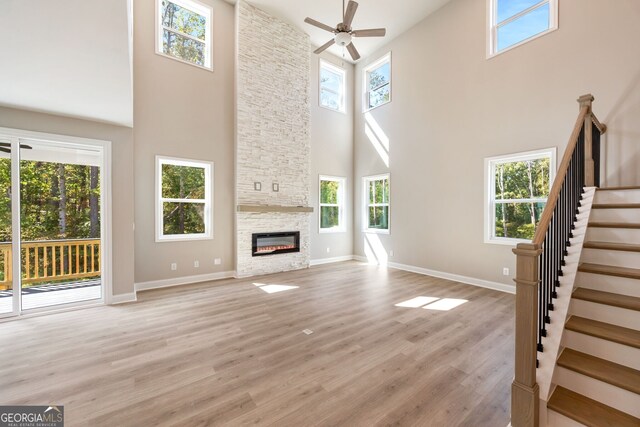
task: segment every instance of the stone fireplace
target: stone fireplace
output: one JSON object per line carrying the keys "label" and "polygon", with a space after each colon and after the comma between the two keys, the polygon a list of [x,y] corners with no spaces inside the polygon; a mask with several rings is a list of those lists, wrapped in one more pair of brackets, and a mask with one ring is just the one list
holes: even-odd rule
{"label": "stone fireplace", "polygon": [[[244,0],[240,0],[236,5],[237,21],[236,159],[236,270],[239,277],[305,268],[309,266],[309,241],[310,153],[309,106],[310,45],[308,36],[297,28],[251,5]],[[287,233],[297,231],[297,249],[254,255],[254,235]],[[288,246],[287,242],[273,246]]]}

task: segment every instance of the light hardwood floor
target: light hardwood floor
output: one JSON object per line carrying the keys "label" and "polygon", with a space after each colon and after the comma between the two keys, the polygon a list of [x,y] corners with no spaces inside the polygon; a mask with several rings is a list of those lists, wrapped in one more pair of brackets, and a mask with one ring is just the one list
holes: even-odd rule
{"label": "light hardwood floor", "polygon": [[[192,425],[362,426],[383,425],[452,426],[506,426],[509,422],[510,385],[513,375],[513,295],[411,273],[350,262],[243,280],[228,280],[138,293],[138,303],[100,307],[0,323],[0,404],[64,404],[67,425],[115,426]],[[469,301],[448,311],[394,306],[417,296],[462,299]],[[253,283],[299,286],[291,290],[268,294]],[[304,329],[314,330],[310,335],[303,334]]]}

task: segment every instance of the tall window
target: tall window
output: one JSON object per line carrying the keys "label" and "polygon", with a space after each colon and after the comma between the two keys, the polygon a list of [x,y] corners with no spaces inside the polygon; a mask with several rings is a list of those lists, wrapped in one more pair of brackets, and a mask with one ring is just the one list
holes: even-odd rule
{"label": "tall window", "polygon": [[389,174],[383,175],[364,177],[365,211],[364,216],[365,231],[370,231],[388,233],[389,229],[390,207],[390,184]]}
{"label": "tall window", "polygon": [[212,69],[211,54],[212,50],[211,41],[212,9],[208,6],[195,0],[157,0],[156,10],[157,18],[156,52],[178,60],[202,67]]}
{"label": "tall window", "polygon": [[156,241],[189,240],[209,239],[213,237],[212,223],[213,211],[212,207],[213,193],[212,187],[213,175],[213,163],[209,162],[180,159],[156,156]]}
{"label": "tall window", "polygon": [[558,0],[487,0],[490,8],[489,17],[490,21],[489,25],[490,33],[488,51],[491,56],[519,45],[558,28]]}
{"label": "tall window", "polygon": [[487,176],[488,194],[486,205],[486,242],[511,244],[516,240],[531,240],[535,234],[535,230],[545,205],[555,173],[555,149],[548,149],[512,155],[496,157],[485,159],[485,167]]}
{"label": "tall window", "polygon": [[345,70],[321,59],[320,62],[320,83],[319,92],[320,106],[337,111],[344,112],[345,110]]}
{"label": "tall window", "polygon": [[346,179],[341,177],[320,176],[319,201],[319,228],[320,232],[342,232],[346,230],[344,217],[345,211],[345,185]]}
{"label": "tall window", "polygon": [[369,110],[390,102],[391,98],[391,53],[388,53],[365,69],[365,110]]}

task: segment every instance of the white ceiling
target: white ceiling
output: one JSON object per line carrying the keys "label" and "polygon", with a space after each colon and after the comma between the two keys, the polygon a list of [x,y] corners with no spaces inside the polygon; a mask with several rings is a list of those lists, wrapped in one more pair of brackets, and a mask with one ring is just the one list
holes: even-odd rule
{"label": "white ceiling", "polygon": [[[380,38],[356,38],[354,44],[363,58],[368,56],[381,46],[410,28],[450,0],[357,0],[359,6],[352,24],[353,29],[360,29],[386,27],[387,31],[386,37]],[[333,27],[342,20],[342,0],[249,0],[250,3],[301,28],[310,35],[311,42],[316,48],[331,39],[332,34],[304,23],[304,18],[309,17]],[[332,46],[328,51],[338,56],[343,56],[343,49],[337,46]],[[351,60],[349,54],[345,51],[345,59]],[[226,0],[232,4],[236,0]]]}
{"label": "white ceiling", "polygon": [[0,15],[0,85],[0,104],[7,106],[84,118],[128,126],[132,126],[132,89],[128,11],[128,0],[57,0],[53,1],[31,0],[2,0],[2,11]]}

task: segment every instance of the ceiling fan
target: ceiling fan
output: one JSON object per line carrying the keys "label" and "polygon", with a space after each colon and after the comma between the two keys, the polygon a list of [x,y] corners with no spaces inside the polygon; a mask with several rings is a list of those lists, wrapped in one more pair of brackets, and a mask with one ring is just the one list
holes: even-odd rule
{"label": "ceiling fan", "polygon": [[337,24],[336,29],[308,17],[304,21],[309,24],[330,32],[334,34],[334,38],[314,51],[314,53],[319,54],[334,44],[347,48],[348,51],[354,61],[358,60],[360,56],[352,41],[352,37],[383,37],[386,33],[386,29],[384,28],[357,30],[353,30],[351,26],[355,13],[358,7],[358,3],[352,0],[349,0],[345,11],[343,0],[343,18],[342,22]]}
{"label": "ceiling fan", "polygon": [[[0,142],[0,151],[3,152],[7,153],[11,153],[11,148],[10,150],[11,144],[7,142]],[[24,144],[20,144],[20,148],[23,149],[32,149],[32,147],[28,145]]]}

